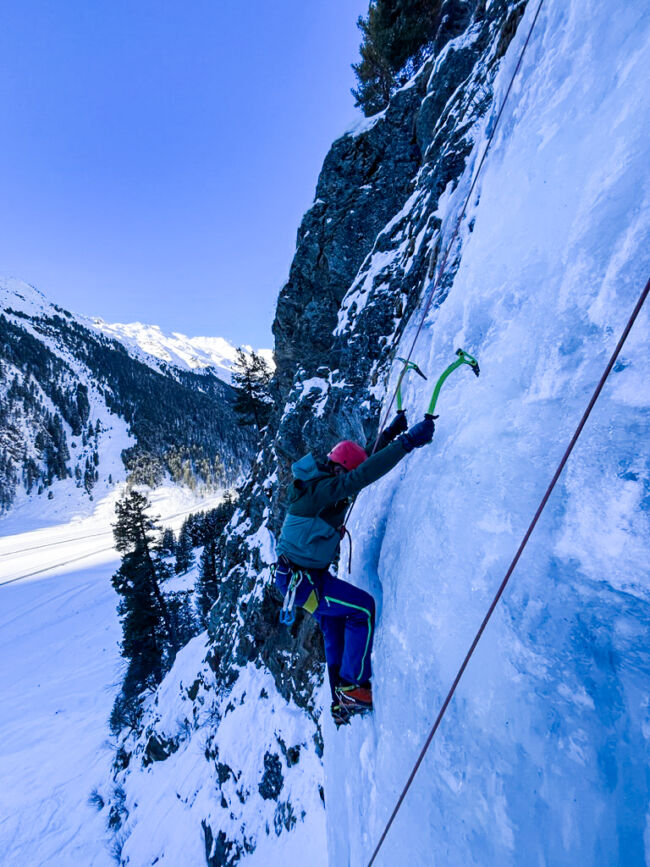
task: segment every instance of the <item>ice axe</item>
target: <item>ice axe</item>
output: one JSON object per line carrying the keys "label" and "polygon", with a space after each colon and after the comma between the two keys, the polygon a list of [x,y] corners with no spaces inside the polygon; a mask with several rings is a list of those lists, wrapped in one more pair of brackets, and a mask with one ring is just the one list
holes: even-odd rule
{"label": "ice axe", "polygon": [[400,412],[403,410],[401,386],[406,373],[410,370],[414,371],[424,379],[427,380],[426,376],[415,362],[399,357],[395,360],[402,362],[403,366],[398,379],[396,393],[397,411]]}
{"label": "ice axe", "polygon": [[452,372],[464,364],[469,365],[478,378],[480,371],[478,360],[464,350],[459,348],[456,352],[458,359],[448,366],[439,378],[435,386],[425,417],[434,417],[435,410],[439,394],[442,386],[445,381]]}

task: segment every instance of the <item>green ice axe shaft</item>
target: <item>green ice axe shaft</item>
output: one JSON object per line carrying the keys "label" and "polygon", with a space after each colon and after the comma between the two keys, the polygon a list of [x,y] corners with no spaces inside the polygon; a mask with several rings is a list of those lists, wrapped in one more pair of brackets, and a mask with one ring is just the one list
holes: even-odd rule
{"label": "green ice axe shaft", "polygon": [[442,385],[452,372],[464,364],[469,365],[478,378],[480,372],[479,365],[476,359],[468,353],[461,349],[457,349],[456,354],[458,357],[456,361],[449,365],[439,378],[434,388],[433,394],[427,410],[427,415],[434,415],[438,398]]}
{"label": "green ice axe shaft", "polygon": [[419,374],[425,381],[427,378],[416,363],[398,356],[397,360],[403,363],[403,367],[398,380],[396,394],[397,410],[398,412],[403,410],[401,387],[404,377],[409,370],[412,370]]}

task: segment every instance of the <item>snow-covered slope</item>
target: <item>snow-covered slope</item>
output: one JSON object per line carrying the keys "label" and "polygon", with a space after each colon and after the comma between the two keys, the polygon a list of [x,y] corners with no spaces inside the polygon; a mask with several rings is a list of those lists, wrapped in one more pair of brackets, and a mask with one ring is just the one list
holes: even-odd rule
{"label": "snow-covered slope", "polygon": [[[115,837],[123,863],[146,864],[154,860],[168,865],[234,864],[243,858],[250,867],[279,867],[299,864],[308,851],[310,867],[326,867],[327,855],[322,790],[313,782],[321,776],[320,754],[311,737],[305,713],[295,705],[290,706],[276,693],[271,675],[251,664],[243,670],[233,690],[225,693],[215,686],[209,642],[205,633],[195,638],[179,653],[171,671],[146,708],[140,732],[120,743],[129,759],[129,768],[115,774],[121,796],[117,801],[109,777],[101,791],[119,807],[121,823]],[[231,841],[241,839],[241,847]]]}
{"label": "snow-covered slope", "polygon": [[[227,382],[231,382],[231,371],[236,358],[236,347],[222,337],[189,337],[178,332],[164,333],[159,326],[139,323],[108,323],[100,318],[87,319],[87,323],[99,332],[120,341],[130,353],[144,361],[159,368],[158,361],[183,369],[200,371],[210,369]],[[257,350],[271,366],[273,362],[272,351],[267,349]],[[251,347],[246,346],[242,349],[246,352],[251,352]]]}
{"label": "snow-covered slope", "polygon": [[35,288],[17,279],[3,278],[0,282],[0,314],[3,318],[3,344],[0,351],[0,515],[10,507],[20,513],[22,530],[45,524],[54,524],[80,510],[90,510],[89,498],[102,497],[126,476],[122,452],[136,444],[126,421],[108,407],[101,384],[80,358],[53,333],[36,331],[33,323],[65,313]]}
{"label": "snow-covered slope", "polygon": [[[120,559],[113,546],[112,528],[118,491],[113,491],[86,517],[57,515],[49,527],[26,532],[25,523],[15,512],[5,520],[0,545],[0,745],[0,765],[3,784],[0,790],[0,862],[7,867],[53,865],[60,867],[108,867],[115,862],[112,856],[112,838],[97,796],[115,757],[106,725],[122,673],[123,662],[119,656],[120,628],[116,609],[118,598],[109,581]],[[177,531],[189,512],[215,505],[219,498],[200,500],[186,489],[168,485],[154,493],[152,512],[162,517],[164,525]]]}
{"label": "snow-covered slope", "polygon": [[5,312],[11,309],[17,310],[26,315],[31,316],[49,314],[51,315],[57,311],[56,307],[48,301],[44,294],[34,287],[15,277],[3,276],[0,279],[0,311]]}

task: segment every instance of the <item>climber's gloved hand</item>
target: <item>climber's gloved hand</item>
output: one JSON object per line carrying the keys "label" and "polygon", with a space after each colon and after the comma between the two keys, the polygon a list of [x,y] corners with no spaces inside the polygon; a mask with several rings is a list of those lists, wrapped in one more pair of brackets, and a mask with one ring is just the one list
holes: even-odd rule
{"label": "climber's gloved hand", "polygon": [[379,451],[395,440],[398,435],[405,432],[408,428],[405,410],[398,410],[396,415],[391,424],[384,428],[377,440],[374,448],[369,449],[369,453]]}
{"label": "climber's gloved hand", "polygon": [[435,428],[433,416],[426,414],[424,420],[416,424],[409,430],[400,436],[399,440],[407,453],[411,452],[415,448],[420,448],[432,441]]}
{"label": "climber's gloved hand", "polygon": [[389,442],[392,442],[398,435],[407,431],[408,425],[405,410],[398,410],[395,417],[389,426],[385,430]]}

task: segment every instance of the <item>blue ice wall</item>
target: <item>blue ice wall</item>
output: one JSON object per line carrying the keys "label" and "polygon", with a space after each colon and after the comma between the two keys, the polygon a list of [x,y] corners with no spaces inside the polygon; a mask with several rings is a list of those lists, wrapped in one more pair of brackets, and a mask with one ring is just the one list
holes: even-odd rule
{"label": "blue ice wall", "polygon": [[[326,727],[327,806],[331,865],[365,865],[462,659],[601,374],[650,271],[650,106],[647,71],[650,54],[650,9],[644,0],[547,0],[463,227],[461,263],[446,301],[429,315],[414,357],[434,379],[461,345],[481,359],[481,379],[462,369],[444,386],[434,444],[409,456],[397,470],[360,496],[350,528],[356,540],[352,580],[374,593],[380,606],[374,661],[376,714],[338,732]],[[641,315],[470,666],[378,861],[379,865],[642,865],[650,861],[649,766],[650,710],[650,487],[648,334],[650,309]],[[449,239],[495,114],[485,118],[461,184],[443,197],[439,213]],[[494,111],[500,105],[536,5],[531,2],[498,76]],[[427,386],[415,377],[405,390],[411,421],[427,406]],[[408,351],[416,323],[409,324],[401,348]]]}

